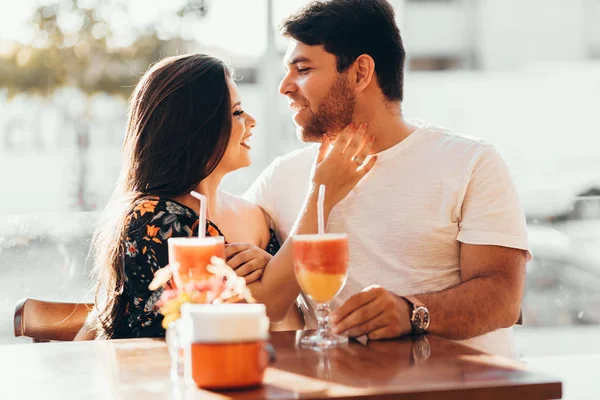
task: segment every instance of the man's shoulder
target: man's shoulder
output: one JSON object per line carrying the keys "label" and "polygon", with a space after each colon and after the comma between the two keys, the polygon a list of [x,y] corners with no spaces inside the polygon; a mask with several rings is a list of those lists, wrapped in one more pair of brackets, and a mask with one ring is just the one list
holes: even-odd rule
{"label": "man's shoulder", "polygon": [[460,132],[460,131],[455,130],[434,124],[428,123],[423,125],[421,129],[425,131],[428,138],[433,141],[437,141],[441,144],[477,148],[486,145],[491,145],[485,139]]}
{"label": "man's shoulder", "polygon": [[422,142],[427,149],[431,149],[433,156],[439,159],[448,158],[453,160],[460,159],[465,161],[479,157],[485,154],[489,154],[496,153],[496,147],[485,139],[433,124],[426,124],[420,128],[424,139]]}

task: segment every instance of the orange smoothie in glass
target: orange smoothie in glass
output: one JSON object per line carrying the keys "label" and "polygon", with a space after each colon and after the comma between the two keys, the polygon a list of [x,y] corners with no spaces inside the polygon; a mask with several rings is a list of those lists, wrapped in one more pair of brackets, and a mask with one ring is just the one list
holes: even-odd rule
{"label": "orange smoothie in glass", "polygon": [[186,284],[191,280],[203,280],[211,275],[206,268],[209,263],[212,255],[224,259],[224,238],[220,236],[210,237],[168,238],[168,247],[169,265],[175,267],[173,271],[176,283]]}
{"label": "orange smoothie in glass", "polygon": [[293,258],[296,277],[303,292],[317,303],[328,303],[335,297],[342,288],[347,277],[348,253],[348,239],[346,234],[298,235],[293,238]]}

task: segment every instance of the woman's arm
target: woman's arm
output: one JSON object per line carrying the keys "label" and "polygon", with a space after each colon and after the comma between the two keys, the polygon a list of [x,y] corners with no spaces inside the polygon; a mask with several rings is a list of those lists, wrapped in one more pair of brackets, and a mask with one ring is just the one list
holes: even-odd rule
{"label": "woman's arm", "polygon": [[[277,322],[284,318],[300,292],[300,288],[294,274],[292,258],[292,242],[290,238],[294,235],[314,233],[318,231],[317,216],[317,203],[318,191],[314,187],[310,192],[290,236],[284,243],[280,250],[265,267],[261,280],[249,284],[249,288],[258,302],[263,303],[267,306],[267,314],[272,321]],[[326,223],[332,207],[324,205],[324,215]]]}
{"label": "woman's arm", "polygon": [[89,316],[87,317],[83,325],[73,340],[73,341],[77,341],[94,340],[96,336],[95,328],[92,327],[88,321],[89,320]]}
{"label": "woman's arm", "polygon": [[323,208],[325,224],[333,207],[347,196],[356,185],[372,168],[376,160],[376,155],[361,167],[352,158],[357,155],[364,159],[369,155],[373,141],[373,137],[365,137],[366,126],[363,125],[356,130],[350,127],[343,131],[329,152],[329,141],[324,137],[315,164],[311,186],[300,213],[288,237],[276,255],[270,260],[265,268],[261,279],[248,285],[257,301],[266,305],[269,318],[274,322],[281,321],[286,315],[300,292],[300,288],[294,274],[292,258],[292,236],[300,234],[315,234],[318,230],[317,206],[318,198],[318,189],[321,184],[326,185],[326,194]]}

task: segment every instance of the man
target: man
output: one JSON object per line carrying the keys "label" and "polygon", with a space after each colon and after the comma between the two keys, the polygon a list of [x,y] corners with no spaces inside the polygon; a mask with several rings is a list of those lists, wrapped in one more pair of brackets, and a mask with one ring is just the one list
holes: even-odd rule
{"label": "man", "polygon": [[[305,142],[320,142],[323,134],[335,141],[335,134],[352,122],[368,124],[367,134],[376,136],[371,154],[377,154],[377,163],[349,195],[332,210],[327,225],[327,232],[346,232],[349,237],[350,255],[349,276],[346,286],[336,300],[330,321],[334,332],[377,339],[392,338],[414,333],[426,332],[458,340],[488,352],[510,356],[518,355],[510,327],[517,321],[524,288],[525,266],[529,256],[524,212],[505,164],[492,145],[424,122],[408,122],[402,118],[404,50],[392,7],[384,0],[329,0],[310,3],[282,22],[281,31],[290,41],[284,60],[285,75],[280,85],[280,92],[288,98],[299,138]],[[311,171],[319,146],[314,145],[276,159],[262,174],[246,193],[246,198],[261,206],[282,242],[289,236],[309,186]],[[310,304],[303,303],[307,326],[315,327],[314,313]],[[355,159],[359,165],[366,160]]]}

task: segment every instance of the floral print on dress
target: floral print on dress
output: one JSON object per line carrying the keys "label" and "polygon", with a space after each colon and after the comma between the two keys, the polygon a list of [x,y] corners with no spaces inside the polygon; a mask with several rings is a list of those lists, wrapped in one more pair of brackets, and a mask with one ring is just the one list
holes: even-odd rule
{"label": "floral print on dress", "polygon": [[188,215],[189,217],[189,212],[188,212],[181,206],[171,201],[167,201],[165,202],[166,206],[166,211],[172,214],[181,215]]}
{"label": "floral print on dress", "polygon": [[125,244],[125,251],[127,256],[131,257],[135,257],[137,254],[137,243],[135,242],[127,241],[126,239]]}
{"label": "floral print on dress", "polygon": [[[122,295],[125,301],[123,318],[120,325],[116,327],[113,338],[158,337],[164,337],[165,331],[161,325],[163,317],[157,311],[154,306],[160,295],[160,291],[150,291],[148,287],[153,278],[156,271],[168,264],[168,253],[167,238],[172,237],[187,237],[198,236],[198,214],[193,210],[170,199],[155,197],[145,197],[136,202],[130,214],[126,217],[127,233],[123,245],[123,266],[125,277],[125,283]],[[215,224],[207,220],[206,229],[206,236],[224,236]],[[280,245],[271,230],[271,239],[266,250],[273,255],[279,250]]]}

